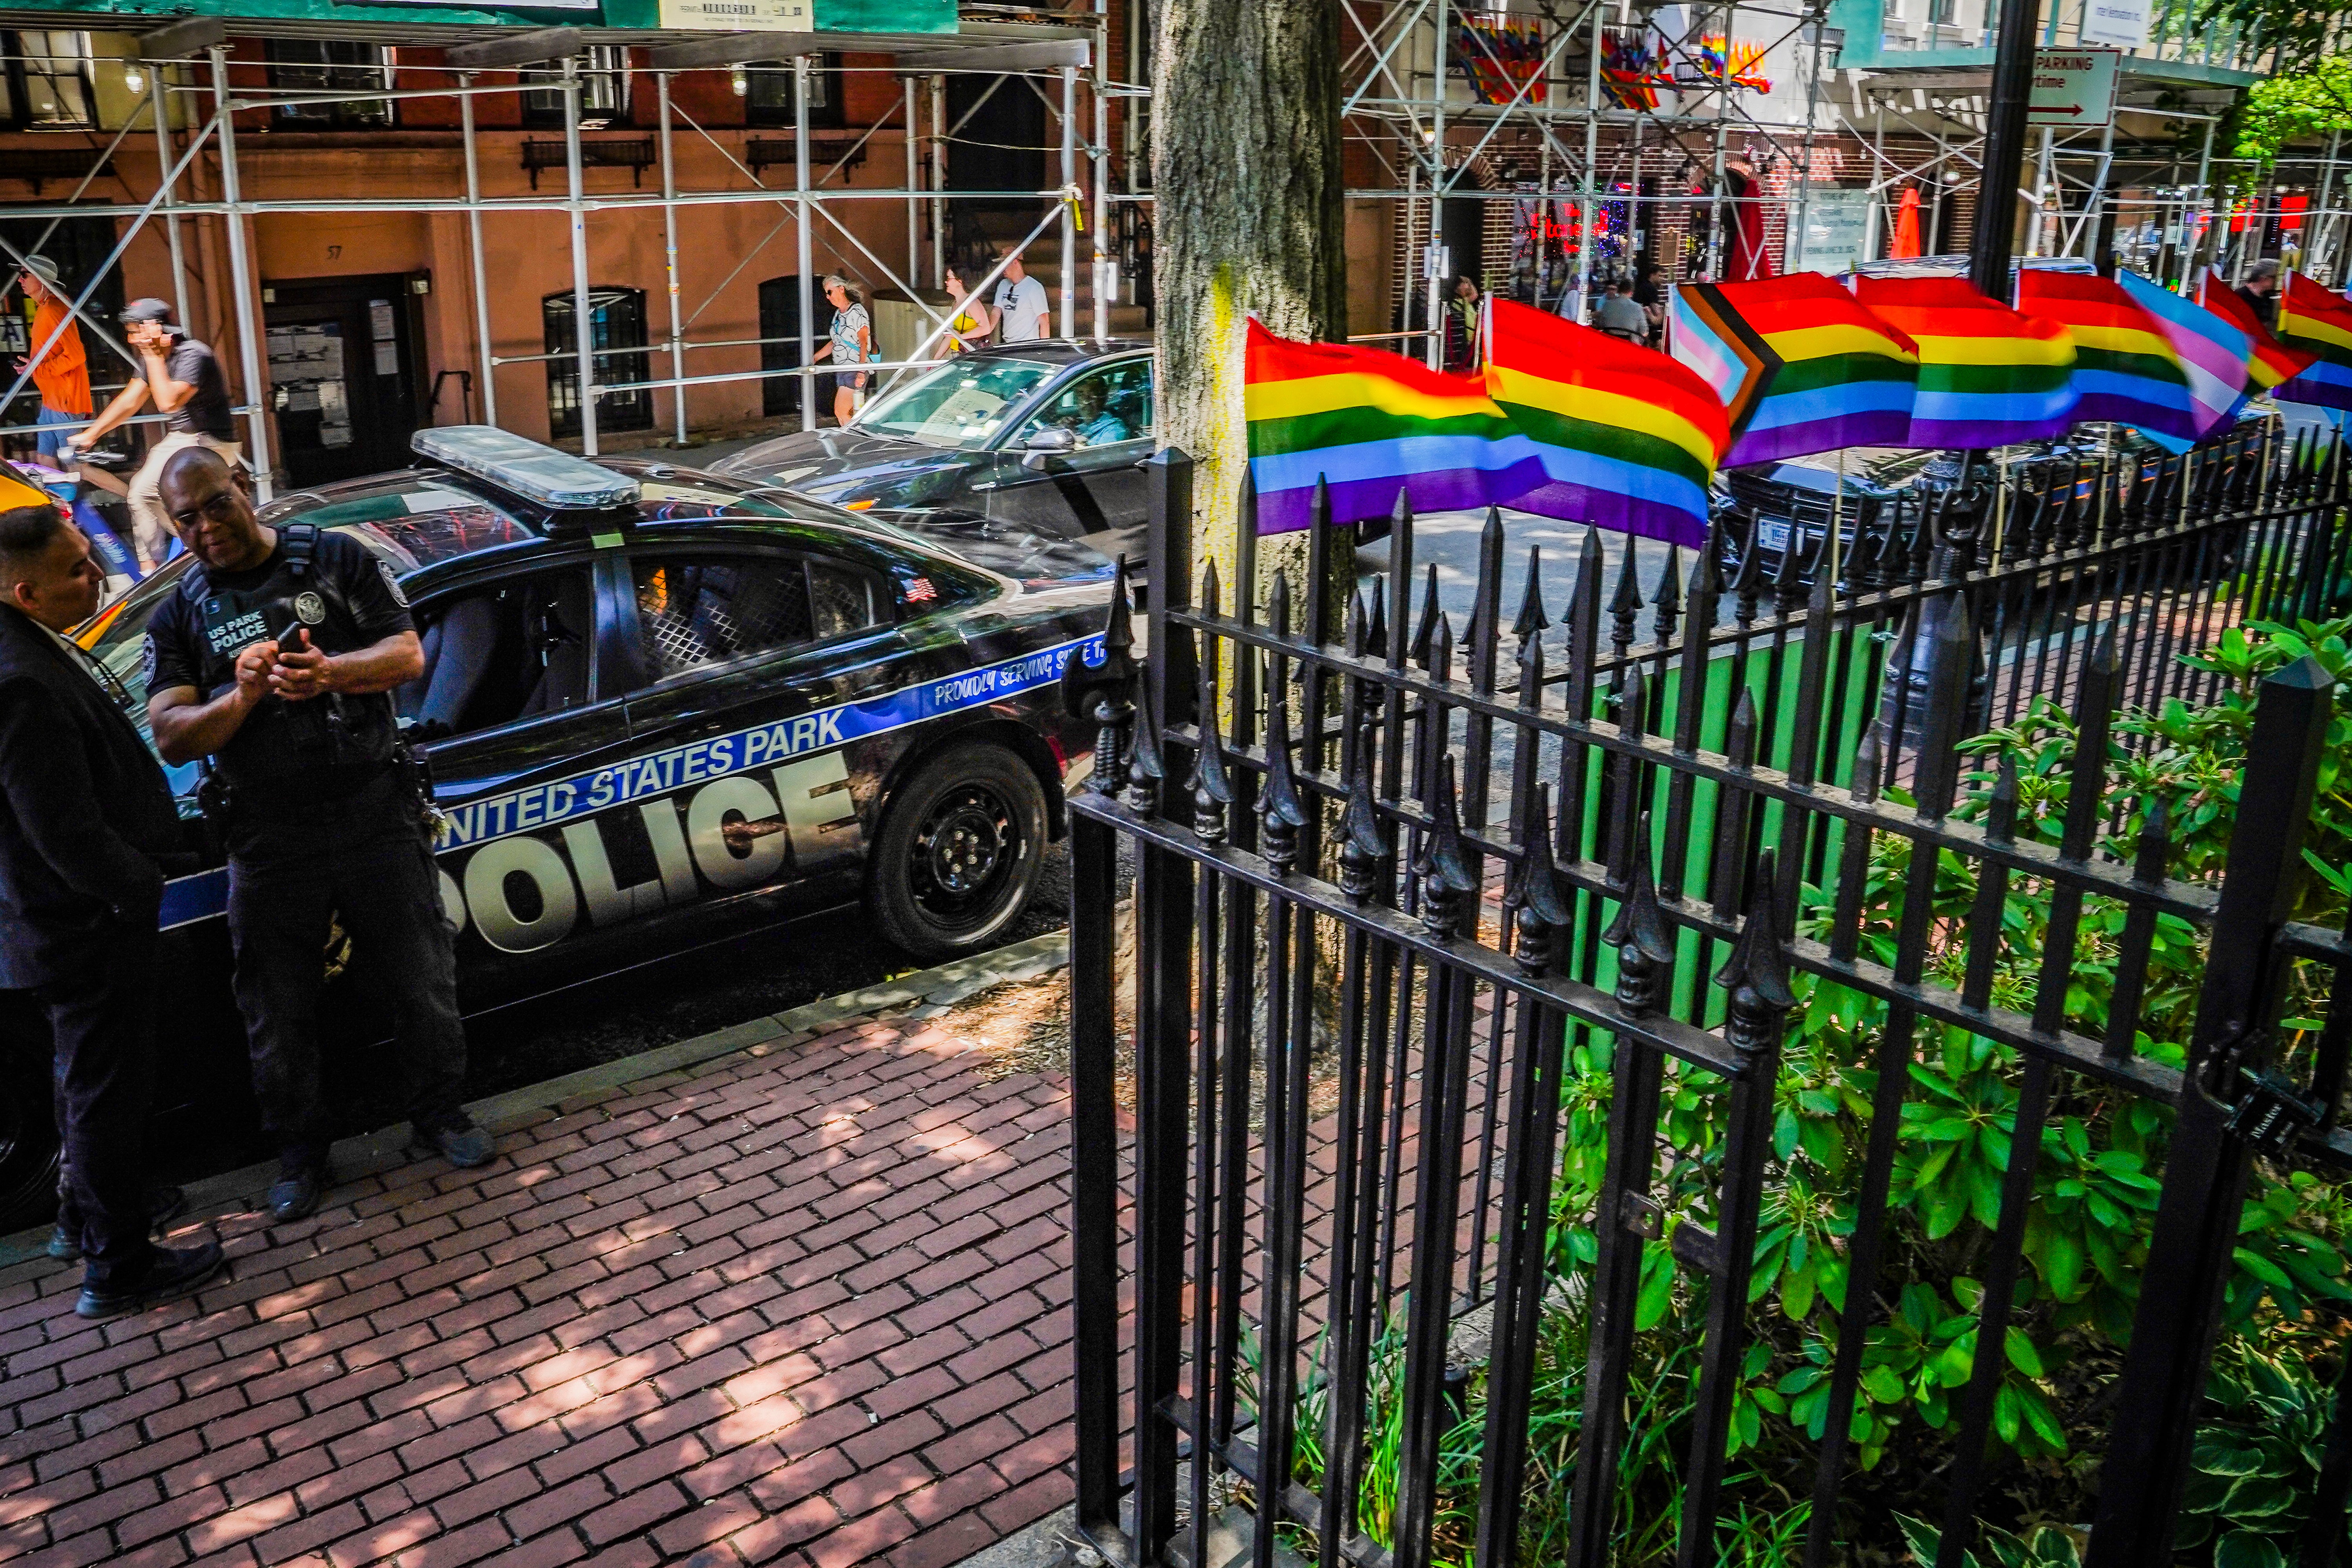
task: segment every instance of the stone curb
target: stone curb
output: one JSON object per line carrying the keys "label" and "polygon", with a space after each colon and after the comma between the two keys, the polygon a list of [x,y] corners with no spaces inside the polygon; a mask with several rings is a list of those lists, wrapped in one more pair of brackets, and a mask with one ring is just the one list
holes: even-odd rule
{"label": "stone curb", "polygon": [[[541,1110],[578,1110],[614,1095],[621,1087],[675,1073],[758,1047],[799,1043],[846,1020],[911,1004],[924,1004],[918,1016],[935,1016],[956,1002],[1001,984],[1048,974],[1067,962],[1067,932],[1054,931],[854,992],[845,993],[472,1102],[466,1108],[478,1122],[495,1131]],[[255,1209],[278,1173],[274,1159],[187,1184],[188,1214],[200,1215]],[[331,1154],[337,1181],[345,1182],[400,1166],[411,1159],[405,1123],[339,1141]],[[47,1226],[0,1237],[0,1269],[47,1256]]]}

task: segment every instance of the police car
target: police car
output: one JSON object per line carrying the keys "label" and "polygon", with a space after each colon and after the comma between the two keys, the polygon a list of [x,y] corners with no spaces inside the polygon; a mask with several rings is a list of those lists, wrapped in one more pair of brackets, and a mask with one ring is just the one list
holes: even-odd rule
{"label": "police car", "polygon": [[[797,915],[862,900],[888,941],[927,961],[982,947],[1018,921],[1035,881],[1043,843],[1060,835],[1064,782],[1085,764],[1091,733],[1065,712],[1055,689],[1065,661],[1097,651],[1115,567],[1094,551],[964,515],[854,513],[748,481],[630,458],[584,460],[485,426],[420,430],[416,468],[279,498],[261,519],[346,532],[376,554],[417,618],[426,669],[392,698],[446,816],[437,850],[443,906],[457,929],[462,996],[473,1010]],[[194,806],[196,769],[167,769],[206,864],[166,887],[164,1105],[187,1100],[192,1084],[228,1084],[245,1100],[242,1034],[229,997],[225,867]],[[0,1020],[0,1230],[38,1212],[53,1160],[45,1028],[16,1015]],[[183,557],[105,609],[79,636],[125,686],[143,731],[145,625],[184,573]]]}

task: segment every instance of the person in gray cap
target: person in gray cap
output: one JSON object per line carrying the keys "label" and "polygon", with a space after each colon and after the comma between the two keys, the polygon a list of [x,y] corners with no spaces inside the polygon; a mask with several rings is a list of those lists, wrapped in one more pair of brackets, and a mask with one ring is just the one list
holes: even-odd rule
{"label": "person in gray cap", "polygon": [[16,374],[29,373],[39,393],[37,449],[43,459],[55,463],[73,443],[66,426],[77,426],[89,419],[93,405],[84,347],[60,283],[59,268],[49,258],[37,255],[24,258],[19,283],[34,308],[30,341],[34,354],[16,361]]}
{"label": "person in gray cap", "polygon": [[226,376],[212,348],[188,336],[164,300],[151,298],[134,300],[121,313],[129,343],[141,358],[142,374],[131,381],[75,443],[84,447],[136,416],[150,401],[165,417],[165,436],[149,446],[146,460],[130,482],[128,498],[133,519],[136,550],[142,573],[163,563],[173,536],[157,491],[164,466],[176,452],[200,445],[223,457],[234,470],[241,469],[243,454],[236,438]]}

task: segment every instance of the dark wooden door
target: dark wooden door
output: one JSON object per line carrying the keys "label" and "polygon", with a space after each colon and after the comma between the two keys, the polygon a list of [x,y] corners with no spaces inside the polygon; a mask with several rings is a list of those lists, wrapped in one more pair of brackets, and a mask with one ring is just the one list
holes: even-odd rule
{"label": "dark wooden door", "polygon": [[323,483],[402,467],[409,461],[409,440],[418,423],[415,339],[408,279],[404,274],[272,283],[265,304],[266,355],[282,464],[295,485]]}

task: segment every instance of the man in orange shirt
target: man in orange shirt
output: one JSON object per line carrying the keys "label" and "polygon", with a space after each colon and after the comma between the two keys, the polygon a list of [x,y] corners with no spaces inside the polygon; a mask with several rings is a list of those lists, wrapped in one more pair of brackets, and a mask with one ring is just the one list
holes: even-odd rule
{"label": "man in orange shirt", "polygon": [[[46,257],[33,256],[25,260],[19,284],[34,305],[30,342],[37,357],[32,363],[32,374],[41,399],[37,423],[43,426],[77,426],[89,421],[94,408],[83,343],[60,288],[57,264]],[[70,433],[65,430],[43,428],[37,437],[37,448],[44,460],[55,462],[61,448],[70,443]],[[20,357],[15,369],[21,375],[28,363]],[[58,337],[44,353],[41,349],[54,331]]]}

